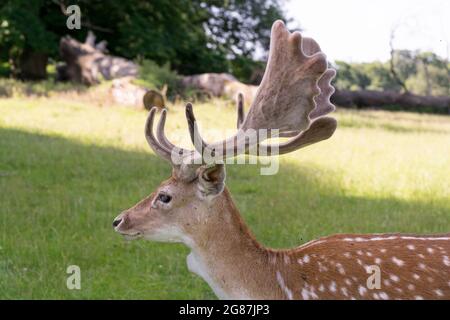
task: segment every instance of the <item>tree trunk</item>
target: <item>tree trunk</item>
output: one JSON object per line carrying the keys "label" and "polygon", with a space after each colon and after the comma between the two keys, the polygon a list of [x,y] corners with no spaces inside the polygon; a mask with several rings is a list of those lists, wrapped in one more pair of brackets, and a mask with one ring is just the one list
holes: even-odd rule
{"label": "tree trunk", "polygon": [[34,51],[30,48],[26,48],[20,58],[18,67],[19,71],[19,77],[24,80],[41,80],[47,77],[46,67],[47,67],[48,58],[47,54],[40,52]]}
{"label": "tree trunk", "polygon": [[450,97],[446,96],[420,96],[409,93],[405,93],[374,91],[365,90],[357,91],[337,90],[332,97],[332,102],[338,106],[364,108],[394,106],[404,109],[420,109],[427,110],[432,109],[437,111],[450,113]]}

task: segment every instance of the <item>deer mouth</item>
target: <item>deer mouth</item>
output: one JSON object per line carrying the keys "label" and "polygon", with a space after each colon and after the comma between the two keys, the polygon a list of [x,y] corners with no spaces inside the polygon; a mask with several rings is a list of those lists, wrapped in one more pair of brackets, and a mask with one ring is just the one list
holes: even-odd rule
{"label": "deer mouth", "polygon": [[142,235],[142,233],[138,232],[130,234],[126,233],[118,232],[127,240],[134,240],[140,238]]}

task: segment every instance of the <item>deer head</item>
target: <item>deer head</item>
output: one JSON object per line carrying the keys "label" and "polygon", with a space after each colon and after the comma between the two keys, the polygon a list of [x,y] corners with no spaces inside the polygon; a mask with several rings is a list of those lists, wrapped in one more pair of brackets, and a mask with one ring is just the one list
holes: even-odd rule
{"label": "deer head", "polygon": [[[172,175],[170,179],[162,183],[153,194],[119,216],[114,222],[117,231],[129,237],[145,236],[149,239],[167,241],[181,241],[180,234],[187,225],[196,225],[198,221],[204,221],[214,203],[221,203],[224,197],[228,196],[225,185],[225,167],[221,161],[239,154],[266,149],[268,155],[287,153],[328,138],[333,134],[336,128],[336,119],[324,116],[335,109],[329,100],[334,90],[330,83],[335,74],[334,69],[328,69],[326,58],[315,41],[309,38],[302,38],[299,32],[290,33],[281,21],[276,21],[272,28],[269,61],[260,87],[247,115],[244,119],[242,95],[238,100],[238,132],[232,137],[222,142],[207,144],[198,133],[196,122],[191,103],[186,105],[186,116],[192,141],[196,150],[187,150],[176,147],[165,137],[164,130],[167,111],[163,110],[158,124],[156,137],[152,134],[156,108],[151,109],[146,125],[146,139],[155,153],[172,164]],[[274,129],[279,130],[280,137],[292,137],[289,141],[276,145],[262,145],[260,139],[250,142],[245,132],[249,130],[266,129],[269,133]],[[207,152],[214,157],[214,163],[205,163],[203,155]]]}
{"label": "deer head", "polygon": [[[167,111],[163,109],[157,128],[155,137],[153,130],[156,107],[149,112],[145,133],[148,143],[155,153],[173,165],[172,176],[158,187],[155,192],[117,217],[114,221],[115,230],[130,238],[142,236],[151,240],[170,241],[180,241],[208,225],[208,218],[211,214],[229,203],[229,194],[225,186],[225,167],[222,160],[244,153],[251,154],[265,147],[268,156],[287,153],[328,138],[333,134],[336,128],[336,120],[325,115],[335,109],[329,100],[334,90],[330,83],[335,74],[334,69],[328,69],[326,58],[315,41],[309,38],[303,38],[299,32],[290,33],[281,21],[277,21],[272,26],[269,59],[263,79],[248,113],[244,116],[242,96],[238,98],[238,129],[235,135],[224,141],[209,144],[204,141],[198,133],[195,118],[191,104],[186,105],[186,116],[191,137],[196,150],[187,150],[176,147],[166,137],[164,131]],[[263,140],[249,141],[245,134],[248,129],[253,130],[266,129],[269,133],[276,129],[281,137],[291,137],[291,139],[278,145],[262,145]],[[214,162],[206,163],[204,155],[206,151],[214,156]]]}

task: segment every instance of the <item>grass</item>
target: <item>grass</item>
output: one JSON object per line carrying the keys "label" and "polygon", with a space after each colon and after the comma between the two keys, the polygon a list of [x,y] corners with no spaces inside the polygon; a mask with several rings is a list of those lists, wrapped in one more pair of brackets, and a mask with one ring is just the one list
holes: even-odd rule
{"label": "grass", "polygon": [[[0,99],[0,298],[63,299],[69,298],[110,299],[214,299],[213,293],[201,279],[187,271],[185,258],[189,250],[180,244],[165,244],[140,241],[127,242],[112,231],[111,222],[116,215],[148,194],[170,173],[169,165],[153,155],[146,144],[143,133],[146,112],[122,108],[102,108],[62,98],[20,98]],[[260,176],[258,166],[228,166],[228,185],[245,219],[260,241],[270,247],[286,247],[295,246],[321,236],[337,233],[398,232],[427,233],[450,232],[450,117],[369,111],[341,111],[336,114],[340,125],[335,135],[329,140],[280,158],[280,172],[274,176]],[[235,121],[235,109],[220,101],[208,104],[195,105],[195,109],[206,136],[212,141],[225,134],[212,128],[233,128]],[[178,144],[190,146],[182,106],[173,106],[169,113],[167,130],[171,139]],[[73,264],[81,267],[81,290],[67,290],[66,285],[66,267]]]}

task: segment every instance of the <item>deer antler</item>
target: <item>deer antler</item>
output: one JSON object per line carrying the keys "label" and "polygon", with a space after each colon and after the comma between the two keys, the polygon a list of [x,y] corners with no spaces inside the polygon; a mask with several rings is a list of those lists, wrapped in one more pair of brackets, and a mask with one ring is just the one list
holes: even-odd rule
{"label": "deer antler", "polygon": [[[237,103],[238,115],[237,124],[238,130],[236,134],[227,140],[211,144],[206,143],[199,134],[191,104],[186,104],[186,116],[189,127],[190,136],[197,152],[189,150],[178,148],[167,139],[164,133],[164,126],[166,118],[166,110],[162,113],[157,130],[157,140],[153,134],[152,129],[154,117],[156,110],[152,108],[147,122],[146,131],[147,140],[154,151],[165,159],[170,161],[181,176],[193,179],[195,171],[203,162],[203,155],[206,150],[217,159],[222,160],[228,157],[234,157],[241,153],[252,153],[256,146],[256,156],[261,148],[265,148],[267,155],[287,153],[328,138],[334,133],[337,124],[335,119],[324,116],[336,108],[331,104],[330,98],[334,91],[331,81],[335,75],[335,70],[328,69],[326,57],[321,51],[319,46],[312,38],[303,38],[299,32],[290,33],[281,21],[276,21],[272,26],[270,50],[268,63],[260,86],[248,113],[244,117],[243,97],[239,94]],[[280,145],[262,145],[261,142],[267,138],[250,141],[246,134],[247,130],[262,130],[267,130],[268,138],[278,132],[278,137],[293,137]]]}
{"label": "deer antler", "polygon": [[[335,119],[323,116],[336,108],[329,102],[334,90],[330,83],[335,74],[334,69],[327,69],[326,57],[320,50],[320,46],[311,38],[302,38],[299,32],[290,33],[281,21],[276,21],[272,28],[269,59],[264,76],[253,103],[246,117],[235,136],[219,143],[209,144],[205,142],[199,137],[194,137],[194,130],[190,130],[191,138],[198,152],[202,154],[206,150],[215,155],[220,154],[224,158],[238,155],[238,150],[243,150],[247,154],[253,146],[246,140],[245,131],[250,129],[257,130],[264,129],[268,130],[269,136],[273,129],[279,130],[279,136],[290,137],[295,136],[291,140],[279,145],[279,154],[284,154],[313,143],[329,138],[337,128]],[[194,129],[195,118],[193,112],[187,112],[188,123],[193,123],[189,126]],[[273,146],[267,146],[268,155],[272,155]],[[241,107],[238,103],[238,114]],[[238,121],[242,118],[239,114]],[[259,147],[260,141],[256,141]]]}

